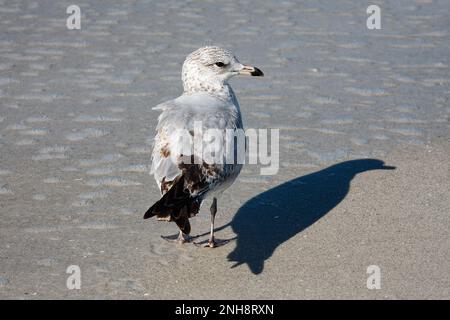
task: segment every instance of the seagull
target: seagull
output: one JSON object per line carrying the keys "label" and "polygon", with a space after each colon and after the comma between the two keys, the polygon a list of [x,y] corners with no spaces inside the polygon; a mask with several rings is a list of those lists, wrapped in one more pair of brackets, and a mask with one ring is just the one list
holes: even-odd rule
{"label": "seagull", "polygon": [[[189,218],[194,217],[199,211],[203,201],[207,198],[213,197],[210,209],[211,219],[210,236],[206,247],[215,247],[221,244],[214,236],[214,222],[217,211],[217,199],[223,191],[232,185],[242,169],[242,163],[228,163],[223,157],[217,161],[206,161],[202,149],[194,148],[187,152],[177,132],[187,132],[191,139],[200,139],[202,147],[207,149],[213,147],[218,153],[226,149],[225,137],[229,131],[244,130],[239,103],[228,81],[235,75],[264,76],[263,72],[255,67],[241,64],[231,52],[216,46],[207,46],[198,49],[187,56],[182,67],[183,94],[177,98],[160,104],[152,109],[160,111],[152,155],[151,175],[153,173],[162,197],[148,209],[144,216],[144,220],[154,216],[161,221],[174,221],[180,230],[175,242],[183,243],[192,241],[190,235],[191,229]],[[214,129],[220,133],[223,139],[213,140],[198,136],[204,129]],[[200,124],[202,130],[195,130],[195,124]],[[233,151],[236,155],[238,145],[236,144]]]}

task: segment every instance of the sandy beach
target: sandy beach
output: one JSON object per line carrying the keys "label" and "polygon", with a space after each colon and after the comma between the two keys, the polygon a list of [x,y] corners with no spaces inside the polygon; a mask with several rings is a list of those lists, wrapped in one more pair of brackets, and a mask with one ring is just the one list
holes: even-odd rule
{"label": "sandy beach", "polygon": [[[77,1],[82,13],[81,30],[66,29],[66,4],[52,1],[0,1],[0,299],[450,299],[450,104],[450,26],[447,14],[449,1],[378,1],[382,16],[382,30],[366,29],[366,4],[344,1],[275,2],[271,1],[181,3],[176,1]],[[240,102],[245,128],[280,129],[280,167],[277,175],[260,175],[260,165],[246,165],[234,185],[220,198],[217,219],[217,238],[232,239],[227,245],[213,249],[169,243],[160,237],[177,233],[176,224],[141,219],[148,207],[159,199],[158,188],[149,173],[151,149],[158,113],[151,108],[182,93],[181,66],[187,54],[208,43],[231,49],[244,62],[260,67],[266,75],[261,79],[236,78],[230,82]],[[197,217],[191,219],[193,234],[207,240],[210,220],[207,202]],[[81,289],[70,289],[66,286],[68,266],[81,268]],[[381,289],[367,289],[368,267],[374,265],[380,268]]]}

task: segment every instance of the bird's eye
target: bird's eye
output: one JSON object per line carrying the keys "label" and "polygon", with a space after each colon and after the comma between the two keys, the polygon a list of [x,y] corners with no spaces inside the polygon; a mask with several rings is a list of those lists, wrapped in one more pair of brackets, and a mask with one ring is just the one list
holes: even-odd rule
{"label": "bird's eye", "polygon": [[222,62],[216,62],[215,65],[219,67],[223,67],[226,65]]}

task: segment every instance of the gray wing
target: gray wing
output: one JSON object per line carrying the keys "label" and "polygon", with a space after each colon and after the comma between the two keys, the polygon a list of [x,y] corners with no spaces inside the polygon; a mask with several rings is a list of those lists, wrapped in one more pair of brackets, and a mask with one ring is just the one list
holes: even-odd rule
{"label": "gray wing", "polygon": [[[240,114],[237,108],[222,101],[202,96],[181,96],[180,98],[163,103],[153,109],[162,111],[158,119],[157,132],[154,141],[152,156],[151,175],[152,173],[160,189],[163,194],[171,188],[174,180],[188,170],[188,166],[181,164],[182,160],[181,156],[191,156],[192,158],[203,159],[203,155],[189,146],[183,144],[179,136],[180,130],[191,136],[193,140],[194,126],[200,124],[203,129],[211,128],[220,130],[225,136],[225,130],[229,128],[233,129],[241,127],[241,123]],[[189,177],[195,177],[195,180],[199,180],[206,181],[208,186],[214,186],[216,181],[220,180],[220,174],[224,168],[223,164],[218,164],[211,166],[212,164],[204,166],[193,166],[189,167]],[[217,149],[226,146],[221,146],[207,139],[202,139],[203,150],[207,150],[211,148]],[[185,183],[194,185],[197,183],[186,178]],[[197,172],[191,172],[197,167]],[[196,192],[193,188],[191,192]],[[203,187],[206,185],[202,183]]]}

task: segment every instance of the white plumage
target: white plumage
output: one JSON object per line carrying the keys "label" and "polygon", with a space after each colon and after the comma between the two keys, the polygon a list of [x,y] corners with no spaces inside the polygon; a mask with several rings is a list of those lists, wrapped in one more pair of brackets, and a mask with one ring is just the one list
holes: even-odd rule
{"label": "white plumage", "polygon": [[[193,131],[195,123],[200,124],[203,131],[210,129],[219,129],[223,134],[224,139],[220,145],[213,141],[208,140],[207,137],[202,137],[202,151],[206,152],[211,149],[225,156],[226,129],[243,129],[239,105],[235,99],[227,100],[222,100],[208,93],[202,92],[197,92],[189,95],[183,95],[177,99],[166,102],[157,106],[153,109],[162,111],[158,119],[157,134],[154,141],[154,147],[152,155],[152,160],[151,173],[154,177],[160,189],[162,180],[169,181],[173,181],[181,172],[178,161],[181,155],[181,150],[189,150],[191,146],[185,147],[180,146],[179,133],[183,131],[188,133]],[[203,153],[198,153],[199,149],[194,149],[189,153],[184,152],[184,156],[194,155],[196,158],[203,159]],[[237,175],[241,169],[242,164],[229,164],[229,170],[235,170]],[[221,164],[222,168],[226,161],[224,156],[221,163],[216,163],[217,167]],[[169,156],[164,156],[168,152]]]}
{"label": "white plumage", "polygon": [[[184,91],[180,97],[163,103],[153,109],[163,111],[159,116],[152,157],[151,171],[163,196],[147,212],[144,217],[158,216],[158,220],[175,221],[181,230],[178,241],[185,242],[190,231],[189,218],[197,214],[202,202],[207,195],[214,194],[211,210],[211,236],[207,245],[213,248],[216,244],[214,237],[214,219],[217,209],[217,196],[233,183],[242,168],[242,164],[231,162],[227,158],[227,132],[243,128],[239,104],[227,81],[233,76],[239,74],[262,76],[262,72],[257,68],[243,65],[228,51],[218,47],[203,47],[188,55],[183,65],[182,76]],[[213,139],[203,133],[210,129],[214,129],[220,139]],[[215,154],[214,161],[205,158],[205,154]],[[238,150],[231,150],[233,154]]]}

